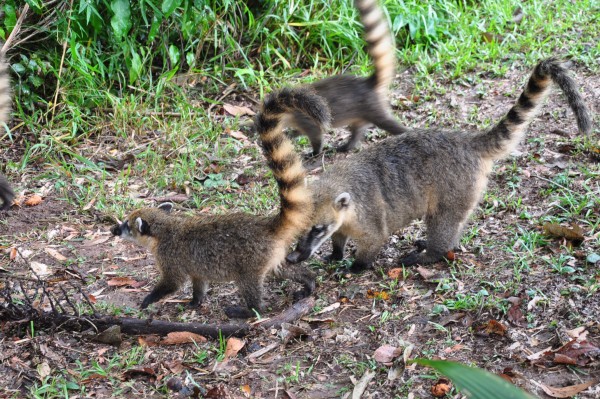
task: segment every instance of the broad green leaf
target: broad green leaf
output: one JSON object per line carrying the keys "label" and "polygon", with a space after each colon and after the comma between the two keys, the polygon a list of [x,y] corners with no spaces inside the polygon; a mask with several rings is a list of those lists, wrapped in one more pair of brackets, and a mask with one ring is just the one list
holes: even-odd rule
{"label": "broad green leaf", "polygon": [[132,49],[131,67],[129,72],[129,79],[130,83],[134,83],[137,80],[141,73],[143,65],[142,66],[142,61],[140,56],[137,52]]}
{"label": "broad green leaf", "polygon": [[43,2],[40,0],[26,0],[26,2],[30,7],[36,14],[41,14],[43,10]]}
{"label": "broad green leaf", "polygon": [[445,375],[457,386],[464,395],[471,399],[535,399],[535,397],[525,392],[501,378],[482,369],[471,367],[455,362],[440,360],[415,359],[414,362],[421,365],[431,367]]}
{"label": "broad green leaf", "polygon": [[181,5],[182,1],[183,0],[163,0],[161,8],[165,18],[167,18],[173,13],[175,9]]}
{"label": "broad green leaf", "polygon": [[179,48],[173,45],[169,45],[169,57],[171,64],[172,67],[178,65],[180,57],[180,52]]}
{"label": "broad green leaf", "polygon": [[115,34],[119,39],[124,37],[129,31],[132,25],[131,20],[130,4],[128,0],[113,0],[111,4],[111,8],[114,13],[113,17],[111,19],[111,25]]}
{"label": "broad green leaf", "polygon": [[4,25],[6,28],[8,32],[12,31],[16,23],[17,19],[16,12],[16,8],[13,1],[8,1],[4,4],[3,8],[4,14]]}

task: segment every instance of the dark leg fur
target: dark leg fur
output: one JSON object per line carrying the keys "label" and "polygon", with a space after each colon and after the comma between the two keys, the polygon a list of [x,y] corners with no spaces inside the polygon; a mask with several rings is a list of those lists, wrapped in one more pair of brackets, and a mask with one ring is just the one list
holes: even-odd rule
{"label": "dark leg fur", "polygon": [[240,306],[231,306],[224,309],[226,316],[230,318],[249,318],[255,315],[254,309],[258,312],[262,311],[262,297],[263,277],[259,280],[253,279],[246,276],[238,282],[238,287],[241,297],[245,299],[246,307]]}
{"label": "dark leg fur", "polygon": [[15,195],[5,177],[0,173],[0,199],[2,200],[2,204],[0,207],[0,211],[8,210],[12,206],[12,202]]}
{"label": "dark leg fur", "polygon": [[337,148],[337,151],[342,152],[346,152],[350,151],[354,149],[361,144],[366,130],[366,124],[359,123],[348,126],[351,133],[351,136],[347,143]]}
{"label": "dark leg fur", "polygon": [[196,307],[203,302],[206,296],[206,293],[208,289],[208,284],[201,279],[197,278],[192,278],[193,295],[192,300],[189,304],[190,307]]}
{"label": "dark leg fur", "polygon": [[333,250],[330,255],[325,257],[326,262],[337,261],[341,261],[344,257],[345,247],[348,240],[348,237],[342,234],[338,233],[334,233],[332,236],[332,242]]}
{"label": "dark leg fur", "polygon": [[158,301],[164,297],[175,292],[178,288],[178,285],[170,281],[165,280],[161,280],[154,288],[150,294],[146,296],[141,305],[141,309],[145,309],[151,304]]}
{"label": "dark leg fur", "polygon": [[315,123],[315,122],[299,112],[293,115],[298,129],[306,135],[309,139],[311,143],[313,150],[313,155],[317,155],[322,152],[323,142],[323,132],[320,126]]}

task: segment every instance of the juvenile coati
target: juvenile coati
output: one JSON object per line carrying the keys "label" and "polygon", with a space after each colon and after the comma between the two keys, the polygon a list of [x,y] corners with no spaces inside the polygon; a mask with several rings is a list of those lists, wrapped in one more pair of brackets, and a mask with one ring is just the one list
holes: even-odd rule
{"label": "juvenile coati", "polygon": [[537,65],[517,102],[496,126],[484,132],[475,132],[432,130],[419,130],[386,139],[353,156],[334,164],[310,187],[314,194],[315,210],[312,229],[300,240],[296,250],[287,256],[289,262],[298,262],[308,258],[331,236],[334,249],[329,258],[333,260],[342,260],[347,239],[352,237],[356,242],[356,256],[351,268],[351,272],[359,272],[370,266],[391,234],[406,226],[415,219],[423,218],[426,223],[428,239],[417,246],[417,250],[399,261],[404,265],[424,264],[439,261],[457,245],[465,222],[479,201],[485,188],[494,160],[501,159],[516,147],[554,83],[562,89],[575,115],[580,133],[589,133],[592,127],[590,115],[574,80],[569,76],[565,65],[554,59],[547,59]]}
{"label": "juvenile coati", "polygon": [[255,127],[260,136],[263,150],[279,188],[281,207],[276,216],[260,216],[238,213],[223,215],[184,217],[171,215],[163,209],[145,208],[133,211],[122,224],[114,226],[111,231],[115,235],[130,239],[147,248],[152,252],[161,275],[160,281],[142,303],[142,308],[177,290],[189,276],[193,286],[193,297],[191,305],[195,306],[203,300],[210,282],[235,282],[248,308],[230,307],[224,311],[230,317],[252,317],[252,309],[262,310],[263,281],[270,272],[275,272],[279,277],[290,278],[303,284],[302,296],[310,295],[315,288],[314,275],[310,271],[293,267],[284,267],[286,251],[298,235],[310,226],[310,217],[312,210],[312,197],[304,182],[305,170],[289,139],[283,134],[282,115],[286,112],[294,111],[303,112],[316,123],[327,125],[331,118],[324,100],[307,89],[284,89],[267,97],[255,119]]}
{"label": "juvenile coati", "polygon": [[[8,66],[4,59],[4,54],[0,53],[0,123],[6,123],[10,120],[11,101],[10,78],[9,80]],[[3,202],[0,206],[0,210],[6,210],[10,208],[14,197],[14,193],[5,177],[0,173],[0,198]],[[4,130],[3,129],[0,125],[0,130]]]}
{"label": "juvenile coati", "polygon": [[[396,67],[395,46],[385,17],[376,0],[355,0],[355,5],[359,11],[365,31],[365,39],[367,43],[367,50],[374,63],[375,71],[371,77],[359,77],[351,75],[339,75],[318,81],[307,86],[313,89],[326,100],[331,111],[332,121],[332,128],[348,126],[351,133],[349,141],[336,149],[344,152],[354,149],[361,141],[368,126],[374,125],[392,134],[401,134],[408,130],[399,124],[392,113],[388,98],[388,88],[394,77]],[[318,124],[300,112],[294,112],[286,116],[285,125],[294,128],[293,135],[306,134],[310,140],[313,150],[313,155],[319,154],[322,150],[323,144],[323,137],[326,127]]]}

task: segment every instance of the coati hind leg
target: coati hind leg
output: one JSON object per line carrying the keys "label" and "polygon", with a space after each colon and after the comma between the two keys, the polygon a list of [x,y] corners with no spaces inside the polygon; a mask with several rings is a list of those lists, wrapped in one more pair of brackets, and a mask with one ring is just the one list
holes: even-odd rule
{"label": "coati hind leg", "polygon": [[315,121],[300,113],[296,113],[294,116],[294,121],[297,129],[303,132],[309,139],[311,143],[313,150],[313,156],[320,154],[322,152],[323,142],[323,137],[324,133],[322,127],[315,122]]}
{"label": "coati hind leg", "polygon": [[387,239],[387,236],[379,235],[381,236],[375,236],[372,235],[356,240],[357,250],[354,262],[353,263],[350,268],[350,273],[359,273],[371,267],[376,258]]}
{"label": "coati hind leg", "polygon": [[[447,210],[436,213],[436,216],[429,216],[426,218],[427,232],[428,240],[419,240],[415,243],[417,250],[400,260],[400,264],[407,266],[411,266],[417,264],[428,264],[444,260],[449,251],[453,250],[457,246],[463,227],[470,212],[457,214],[455,210]],[[424,245],[425,252],[422,251]]]}
{"label": "coati hind leg", "polygon": [[342,152],[346,152],[350,151],[354,149],[361,144],[365,134],[367,125],[361,122],[353,123],[347,126],[351,133],[350,139],[344,145],[337,147],[337,151]]}
{"label": "coati hind leg", "polygon": [[223,310],[228,318],[249,318],[255,316],[255,312],[253,311],[259,312],[263,310],[262,296],[264,280],[264,276],[242,276],[238,281],[238,288],[240,292],[240,296],[244,299],[246,306],[239,305],[237,306],[228,306]]}
{"label": "coati hind leg", "polygon": [[208,283],[199,277],[192,277],[192,281],[193,295],[192,300],[189,304],[190,307],[196,307],[204,301],[209,285]]}

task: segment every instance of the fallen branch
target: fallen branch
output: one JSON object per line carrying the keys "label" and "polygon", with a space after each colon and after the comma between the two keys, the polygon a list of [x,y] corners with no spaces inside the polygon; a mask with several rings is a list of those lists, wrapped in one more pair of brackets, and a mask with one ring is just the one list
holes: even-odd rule
{"label": "fallen branch", "polygon": [[128,318],[107,317],[91,320],[98,328],[98,330],[103,331],[107,328],[116,325],[120,326],[122,333],[130,335],[166,335],[171,332],[176,332],[187,331],[207,337],[218,339],[220,335],[223,337],[228,337],[233,336],[238,337],[242,337],[248,334],[250,326],[246,323],[238,324],[213,324],[172,322],[159,320]]}
{"label": "fallen branch", "polygon": [[285,310],[280,314],[271,318],[265,319],[252,323],[253,328],[261,327],[266,329],[271,328],[280,328],[283,323],[290,323],[299,319],[309,313],[314,307],[316,302],[313,297],[307,297],[293,304],[293,306]]}

